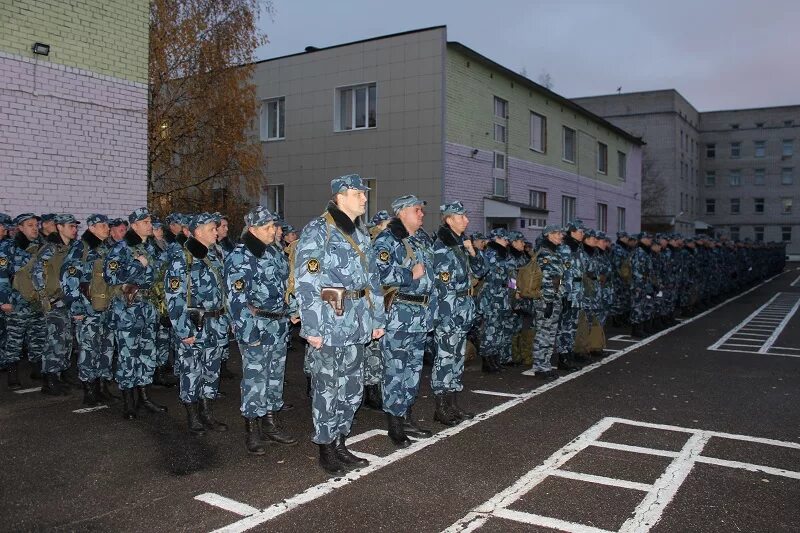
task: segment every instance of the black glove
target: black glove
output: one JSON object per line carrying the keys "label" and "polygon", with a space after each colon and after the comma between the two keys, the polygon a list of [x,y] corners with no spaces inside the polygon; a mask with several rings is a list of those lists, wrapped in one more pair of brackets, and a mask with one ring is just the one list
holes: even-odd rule
{"label": "black glove", "polygon": [[544,313],[545,318],[550,318],[553,312],[553,309],[554,305],[552,302],[547,304]]}

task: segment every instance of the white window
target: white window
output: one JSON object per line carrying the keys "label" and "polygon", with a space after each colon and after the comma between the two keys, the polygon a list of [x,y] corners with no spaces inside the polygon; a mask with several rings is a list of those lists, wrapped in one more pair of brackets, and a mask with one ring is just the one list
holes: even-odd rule
{"label": "white window", "polygon": [[506,167],[506,155],[501,152],[494,152],[494,168],[504,170]]}
{"label": "white window", "polygon": [[562,159],[568,162],[574,163],[576,159],[576,150],[577,134],[575,129],[564,126],[563,129],[563,142]]}
{"label": "white window", "polygon": [[520,228],[525,228],[526,226],[530,228],[537,229],[541,229],[547,225],[547,220],[544,218],[521,218],[520,221]]}
{"label": "white window", "polygon": [[598,141],[597,164],[597,171],[603,174],[608,174],[608,146],[604,143]]}
{"label": "white window", "polygon": [[376,127],[376,83],[340,88],[336,89],[337,104],[335,110],[335,118],[336,131],[345,131],[372,128]]}
{"label": "white window", "polygon": [[765,206],[765,202],[764,198],[754,198],[754,209],[755,213],[764,213]]}
{"label": "white window", "polygon": [[730,143],[730,157],[733,158],[739,158],[741,155],[741,143],[739,142],[732,142],[734,143]]}
{"label": "white window", "polygon": [[506,184],[506,179],[503,177],[494,177],[494,196],[499,197],[503,197],[503,198],[507,197]]}
{"label": "white window", "polygon": [[793,168],[781,168],[781,185],[793,185]]}
{"label": "white window", "polygon": [[781,210],[782,214],[790,214],[792,213],[793,203],[793,198],[781,198]]}
{"label": "white window", "polygon": [[285,119],[284,115],[285,105],[285,97],[263,100],[260,111],[260,140],[262,141],[285,139]]}
{"label": "white window", "polygon": [[494,113],[495,117],[504,119],[508,118],[508,101],[505,100],[496,96],[494,98]]}
{"label": "white window", "polygon": [[571,221],[575,219],[576,209],[576,198],[568,196],[562,196],[562,225],[565,226]]}
{"label": "white window", "polygon": [[618,176],[623,180],[625,180],[627,176],[627,155],[623,152],[619,151],[617,152],[618,158]]}
{"label": "white window", "polygon": [[546,152],[546,117],[531,111],[530,118],[530,148],[535,151],[543,153]]}
{"label": "white window", "polygon": [[714,171],[707,171],[706,173],[705,182],[705,186],[707,187],[711,187],[715,186],[716,182],[716,172]]}
{"label": "white window", "polygon": [[754,169],[754,185],[764,185],[765,183],[765,169],[761,168],[756,168],[758,169]]}
{"label": "white window", "polygon": [[281,185],[268,185],[266,193],[262,196],[261,203],[273,213],[277,214],[282,217],[285,215],[284,210],[284,185],[280,184]]}
{"label": "white window", "polygon": [[729,178],[729,182],[730,186],[741,186],[741,171],[737,169],[730,171]]}
{"label": "white window", "polygon": [[622,207],[617,207],[617,225],[618,231],[626,231],[626,209]]}
{"label": "white window", "polygon": [[793,139],[784,139],[782,142],[782,157],[791,157],[793,154]]}
{"label": "white window", "polygon": [[608,208],[607,204],[601,203],[597,203],[597,229],[604,232],[608,231]]}
{"label": "white window", "polygon": [[494,141],[504,143],[506,142],[506,126],[499,124],[494,124]]}
{"label": "white window", "polygon": [[529,200],[529,204],[534,208],[543,210],[547,209],[546,195],[546,191],[530,190]]}
{"label": "white window", "polygon": [[765,157],[766,151],[766,141],[754,141],[754,158],[761,158]]}
{"label": "white window", "polygon": [[792,227],[790,226],[783,226],[782,228],[781,226],[782,241],[785,242],[790,242],[791,240]]}

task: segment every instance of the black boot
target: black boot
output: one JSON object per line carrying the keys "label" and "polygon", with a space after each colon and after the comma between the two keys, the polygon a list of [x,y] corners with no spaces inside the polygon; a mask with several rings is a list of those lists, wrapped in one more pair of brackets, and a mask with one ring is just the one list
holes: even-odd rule
{"label": "black boot", "polygon": [[382,411],[382,400],[381,385],[367,385],[364,389],[364,395],[363,406],[373,410]]}
{"label": "black boot", "polygon": [[32,367],[30,373],[30,378],[33,380],[43,380],[43,375],[40,369],[41,362],[33,362]]}
{"label": "black boot", "polygon": [[369,461],[352,454],[346,447],[344,436],[339,436],[335,441],[335,447],[336,457],[343,466],[348,469],[356,469],[365,467],[369,465]]}
{"label": "black boot", "polygon": [[280,444],[289,445],[293,445],[297,443],[297,440],[293,437],[286,433],[285,433],[278,420],[276,411],[268,411],[261,419],[262,432],[265,437]]}
{"label": "black boot", "polygon": [[458,392],[449,392],[448,397],[449,405],[456,416],[457,416],[462,420],[470,420],[475,418],[475,414],[471,412],[465,411],[459,406],[458,401]]}
{"label": "black boot", "polygon": [[170,374],[165,366],[161,366],[156,368],[153,378],[153,384],[156,385],[166,387],[173,387],[178,384],[177,379],[171,374]]}
{"label": "black boot", "polygon": [[450,408],[447,393],[434,394],[435,404],[435,410],[433,418],[444,425],[452,427],[458,424],[460,420]]}
{"label": "black boot", "polygon": [[58,396],[62,395],[62,390],[59,382],[55,373],[46,373],[42,375],[43,381],[41,391],[44,394],[54,396]]}
{"label": "black boot", "polygon": [[97,394],[99,401],[112,402],[120,399],[120,396],[112,393],[109,387],[110,380],[99,379],[96,382],[99,387],[99,393]]}
{"label": "black boot", "polygon": [[591,363],[591,359],[587,356],[579,353],[575,353],[574,355],[573,353],[573,361],[580,365],[583,365]]}
{"label": "black boot", "polygon": [[184,403],[187,415],[188,427],[190,434],[197,436],[205,435],[206,427],[201,419],[198,408],[198,403]]}
{"label": "black boot", "polygon": [[244,418],[245,422],[246,436],[246,447],[249,454],[254,455],[265,455],[267,444],[261,433],[261,418]]}
{"label": "black boot", "polygon": [[220,379],[233,379],[235,376],[235,374],[227,368],[227,360],[222,360],[220,368]]}
{"label": "black boot", "polygon": [[334,442],[327,444],[320,444],[319,464],[324,471],[330,475],[337,476],[346,474],[346,470],[344,466],[338,458],[336,451],[336,443]]}
{"label": "black boot", "polygon": [[311,377],[310,375],[306,375],[306,396],[310,399],[313,397],[312,392],[312,384]]}
{"label": "black boot", "polygon": [[123,402],[123,411],[122,415],[124,419],[128,420],[132,420],[137,418],[136,409],[136,404],[133,389],[123,389],[121,390]]}
{"label": "black boot", "polygon": [[224,432],[228,430],[228,426],[226,424],[219,421],[214,417],[212,409],[213,400],[202,398],[199,403],[199,418],[205,428],[217,432]]}
{"label": "black boot", "polygon": [[482,371],[485,373],[492,373],[492,367],[489,361],[489,357],[484,356],[483,358],[482,356]]}
{"label": "black boot", "polygon": [[631,330],[630,336],[634,338],[642,338],[646,337],[646,335],[644,331],[641,323],[636,323],[632,325]]}
{"label": "black boot", "polygon": [[69,390],[69,389],[74,388],[82,388],[83,384],[79,379],[68,370],[60,372],[59,379],[62,384],[62,388]]}
{"label": "black boot", "polygon": [[9,390],[20,390],[22,387],[18,374],[18,363],[13,363],[7,370],[7,382]]}
{"label": "black boot", "polygon": [[432,436],[432,432],[429,430],[421,428],[414,422],[411,408],[409,408],[405,416],[402,417],[403,423],[403,429],[406,435],[412,437],[419,439],[428,438]]}
{"label": "black boot", "polygon": [[98,403],[98,399],[96,395],[96,391],[95,382],[83,382],[83,386],[84,394],[83,403],[89,407],[95,407]]}
{"label": "black boot", "polygon": [[574,363],[572,361],[569,353],[563,353],[559,355],[558,369],[569,371],[574,371],[579,369],[580,367]]}
{"label": "black boot", "polygon": [[388,430],[388,435],[389,437],[395,445],[401,448],[406,448],[410,446],[411,442],[404,430],[403,425],[403,418],[395,416],[387,412]]}
{"label": "black boot", "polygon": [[149,394],[148,387],[144,386],[139,386],[141,387],[137,387],[139,402],[139,406],[144,407],[148,411],[152,413],[162,413],[167,411],[167,407],[158,404],[154,402],[150,399]]}

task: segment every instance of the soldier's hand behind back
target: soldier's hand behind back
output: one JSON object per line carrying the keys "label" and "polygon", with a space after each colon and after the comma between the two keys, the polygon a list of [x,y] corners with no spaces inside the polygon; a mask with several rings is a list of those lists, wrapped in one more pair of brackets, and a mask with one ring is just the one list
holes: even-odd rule
{"label": "soldier's hand behind back", "polygon": [[415,280],[419,279],[423,276],[425,272],[425,268],[424,264],[420,263],[418,263],[413,266],[412,271],[412,278]]}
{"label": "soldier's hand behind back", "polygon": [[137,260],[143,265],[141,266],[147,267],[149,263],[147,259],[144,255],[141,255],[137,257]]}

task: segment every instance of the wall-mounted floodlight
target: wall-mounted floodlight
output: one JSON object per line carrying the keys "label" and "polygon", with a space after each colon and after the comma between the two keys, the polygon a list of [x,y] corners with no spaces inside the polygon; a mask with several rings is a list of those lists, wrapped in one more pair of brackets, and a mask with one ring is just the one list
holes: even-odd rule
{"label": "wall-mounted floodlight", "polygon": [[39,55],[48,56],[50,51],[50,45],[38,42],[36,42],[32,47],[33,53]]}

